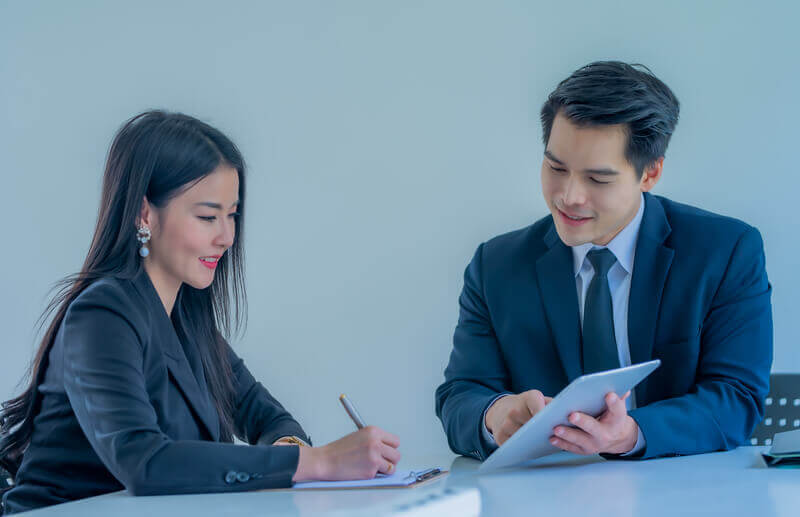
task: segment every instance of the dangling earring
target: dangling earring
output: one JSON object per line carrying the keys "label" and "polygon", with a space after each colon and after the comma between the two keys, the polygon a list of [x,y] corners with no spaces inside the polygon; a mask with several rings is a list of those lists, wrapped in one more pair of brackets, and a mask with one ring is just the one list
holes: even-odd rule
{"label": "dangling earring", "polygon": [[151,232],[149,228],[143,225],[138,228],[137,233],[137,240],[142,244],[139,250],[139,254],[143,259],[149,255],[149,250],[147,244],[151,237]]}

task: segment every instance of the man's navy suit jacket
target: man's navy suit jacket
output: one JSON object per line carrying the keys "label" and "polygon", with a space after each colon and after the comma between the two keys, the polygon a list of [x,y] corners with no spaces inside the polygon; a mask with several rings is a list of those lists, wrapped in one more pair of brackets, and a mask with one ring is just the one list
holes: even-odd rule
{"label": "man's navy suit jacket", "polygon": [[[744,443],[763,416],[772,359],[773,334],[770,295],[760,232],[745,223],[645,193],[645,209],[636,247],[629,302],[628,329],[632,364],[658,358],[663,364],[635,389],[638,407],[629,412],[643,433],[647,446],[635,457],[646,458],[730,449]],[[537,389],[552,397],[582,373],[579,312],[572,252],[559,238],[550,215],[528,227],[495,238],[479,246],[464,275],[459,318],[444,382],[436,391],[436,410],[454,452],[484,460],[494,449],[482,437],[483,412],[497,395]]]}
{"label": "man's navy suit jacket", "polygon": [[211,399],[197,347],[210,346],[190,334],[176,310],[170,319],[147,274],[142,270],[131,280],[111,277],[96,281],[70,304],[50,352],[43,382],[38,386],[39,402],[32,438],[16,477],[16,485],[4,495],[5,512],[12,513],[124,489],[136,495],[237,491],[291,486],[298,460],[298,447],[270,446],[279,437],[293,435],[308,440],[301,427],[252,375],[233,350],[227,347],[231,368],[233,433],[254,447],[223,443],[219,415]]}

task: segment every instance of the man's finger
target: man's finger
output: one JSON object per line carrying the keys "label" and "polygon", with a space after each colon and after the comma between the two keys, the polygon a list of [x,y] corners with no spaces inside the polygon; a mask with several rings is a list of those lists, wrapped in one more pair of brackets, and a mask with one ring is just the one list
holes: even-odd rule
{"label": "man's finger", "polygon": [[511,436],[508,436],[504,433],[499,433],[494,435],[495,441],[499,447],[501,445]]}
{"label": "man's finger", "polygon": [[579,429],[566,427],[567,426],[557,426],[554,430],[555,437],[562,441],[570,443],[576,446],[582,450],[584,454],[591,454],[596,448],[593,437],[584,431]]}
{"label": "man's finger", "polygon": [[500,430],[499,435],[504,436],[506,440],[511,437],[521,426],[510,420],[508,420],[501,426]]}
{"label": "man's finger", "polygon": [[523,397],[528,409],[533,417],[538,412],[546,405],[545,398],[541,392],[537,390],[532,390],[523,393]]}
{"label": "man's finger", "polygon": [[597,437],[601,434],[602,428],[602,424],[596,419],[584,413],[576,412],[569,416],[569,422],[585,432],[590,436]]}
{"label": "man's finger", "polygon": [[613,418],[617,419],[623,417],[627,415],[627,410],[624,398],[620,398],[614,393],[612,392],[606,395],[606,403],[608,408],[608,412]]}
{"label": "man's finger", "polygon": [[578,446],[572,443],[566,441],[554,436],[550,438],[550,443],[555,446],[563,450],[577,454],[583,455],[587,455],[588,453]]}
{"label": "man's finger", "polygon": [[495,436],[495,439],[498,445],[502,445],[506,441],[519,429],[519,426],[513,426],[507,423],[506,423]]}
{"label": "man's finger", "polygon": [[521,407],[510,410],[507,416],[507,420],[514,423],[518,427],[526,423],[532,416],[529,412],[528,407]]}

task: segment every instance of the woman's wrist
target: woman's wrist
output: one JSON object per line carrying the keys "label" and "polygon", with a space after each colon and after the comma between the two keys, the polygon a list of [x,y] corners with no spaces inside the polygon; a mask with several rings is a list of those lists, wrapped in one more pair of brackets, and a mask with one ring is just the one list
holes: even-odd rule
{"label": "woman's wrist", "polygon": [[298,465],[295,473],[292,479],[293,482],[326,479],[325,455],[321,447],[298,447]]}

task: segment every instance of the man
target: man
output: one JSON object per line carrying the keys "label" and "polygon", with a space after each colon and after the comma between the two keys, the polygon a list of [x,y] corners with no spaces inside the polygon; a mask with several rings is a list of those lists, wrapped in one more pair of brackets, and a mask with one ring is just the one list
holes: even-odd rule
{"label": "man", "polygon": [[484,460],[572,380],[583,374],[659,359],[662,366],[626,396],[606,395],[607,410],[597,418],[581,413],[570,414],[570,426],[555,427],[551,441],[556,447],[579,454],[605,453],[611,457],[646,458],[730,449],[743,444],[762,417],[772,358],[771,288],[767,278],[760,232],[748,224],[649,194],[661,177],[667,145],[678,119],[679,103],[668,87],[645,68],[618,62],[595,62],[576,71],[552,92],[541,111],[545,149],[541,172],[542,191],[551,214],[525,228],[495,238],[479,246],[465,273],[459,319],[444,382],[436,391],[436,408],[454,452]]}

